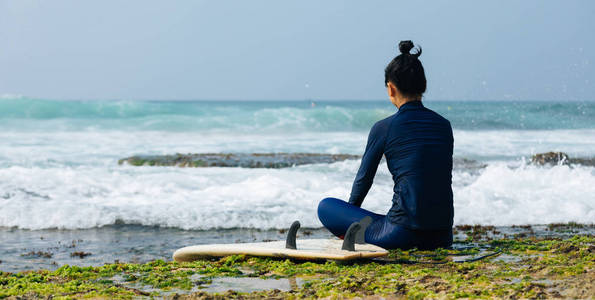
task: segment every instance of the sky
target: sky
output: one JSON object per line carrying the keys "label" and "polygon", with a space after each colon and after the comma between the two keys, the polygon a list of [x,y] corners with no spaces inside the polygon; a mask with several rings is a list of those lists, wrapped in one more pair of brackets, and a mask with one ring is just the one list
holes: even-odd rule
{"label": "sky", "polygon": [[101,1],[59,0],[45,1],[21,0],[0,0],[0,96],[12,94],[36,98],[53,99],[250,100],[385,100],[384,67],[398,53],[397,45],[400,40],[411,40],[423,48],[422,60],[428,81],[426,99],[447,100],[595,100],[595,1],[536,1],[341,1],[335,0],[263,1],[157,1],[153,0]]}

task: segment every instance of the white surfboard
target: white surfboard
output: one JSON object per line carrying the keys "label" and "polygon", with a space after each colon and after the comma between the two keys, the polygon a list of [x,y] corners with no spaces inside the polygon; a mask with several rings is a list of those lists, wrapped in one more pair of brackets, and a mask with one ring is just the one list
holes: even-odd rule
{"label": "white surfboard", "polygon": [[338,239],[299,239],[296,243],[296,249],[290,249],[286,248],[286,241],[261,242],[257,243],[217,244],[189,246],[176,250],[173,255],[173,259],[178,262],[188,262],[207,257],[220,257],[239,254],[254,256],[258,256],[301,259],[306,260],[317,260],[324,259],[345,261],[355,259],[380,257],[388,255],[388,251],[378,246],[367,244],[355,244],[355,251],[341,250],[343,241]]}

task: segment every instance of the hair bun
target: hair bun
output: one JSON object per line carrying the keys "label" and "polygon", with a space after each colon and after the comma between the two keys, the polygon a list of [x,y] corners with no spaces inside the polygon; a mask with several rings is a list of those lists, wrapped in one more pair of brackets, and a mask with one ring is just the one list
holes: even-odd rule
{"label": "hair bun", "polygon": [[399,49],[402,54],[410,54],[410,51],[414,46],[413,42],[409,40],[404,40],[406,41],[401,41],[399,44]]}

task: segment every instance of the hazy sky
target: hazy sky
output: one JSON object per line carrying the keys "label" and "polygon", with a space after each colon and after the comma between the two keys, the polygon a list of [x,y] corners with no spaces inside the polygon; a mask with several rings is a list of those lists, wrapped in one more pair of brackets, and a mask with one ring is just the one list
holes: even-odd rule
{"label": "hazy sky", "polygon": [[0,94],[17,94],[40,98],[77,99],[306,99],[385,99],[383,67],[397,54],[396,46],[399,40],[410,39],[423,47],[422,59],[428,79],[427,99],[463,100],[595,100],[595,1],[368,1],[301,0],[297,1],[158,1],[148,0],[130,1],[63,1],[0,0]]}

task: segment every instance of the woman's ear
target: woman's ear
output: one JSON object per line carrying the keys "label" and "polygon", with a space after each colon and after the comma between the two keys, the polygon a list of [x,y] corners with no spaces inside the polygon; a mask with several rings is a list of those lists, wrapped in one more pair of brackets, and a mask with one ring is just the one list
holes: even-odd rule
{"label": "woman's ear", "polygon": [[387,88],[388,96],[391,98],[395,98],[397,93],[396,87],[393,83],[389,81],[387,84]]}
{"label": "woman's ear", "polygon": [[400,96],[399,92],[397,88],[393,83],[389,81],[387,84],[387,91],[390,101],[398,108],[400,107],[400,103],[399,101]]}

